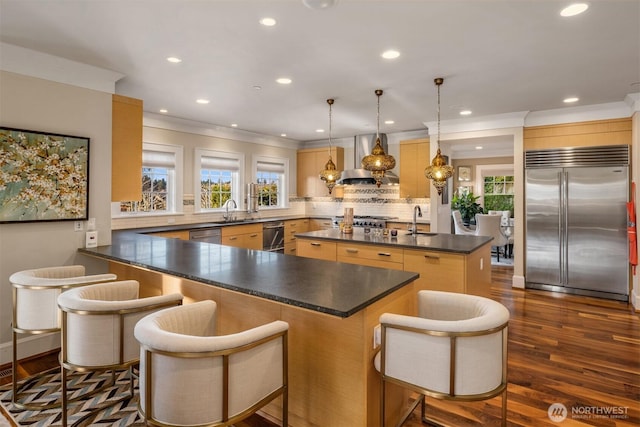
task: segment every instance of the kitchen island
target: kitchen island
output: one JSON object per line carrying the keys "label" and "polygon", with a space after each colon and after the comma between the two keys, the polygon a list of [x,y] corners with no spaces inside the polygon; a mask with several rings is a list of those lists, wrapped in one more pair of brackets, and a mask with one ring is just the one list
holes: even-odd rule
{"label": "kitchen island", "polygon": [[[218,333],[225,334],[243,330],[278,319],[289,323],[289,423],[293,426],[379,426],[379,376],[372,364],[374,355],[373,330],[381,313],[415,314],[415,291],[413,283],[417,277],[416,273],[331,262],[213,244],[158,237],[125,231],[113,233],[111,245],[79,250],[82,254],[110,261],[110,271],[117,274],[119,279],[133,279],[141,282],[141,297],[179,291],[185,296],[185,303],[210,298],[219,304]],[[393,387],[390,411],[398,416],[406,400],[404,391]],[[269,417],[281,420],[281,406],[278,401],[266,407],[264,413]]]}
{"label": "kitchen island", "polygon": [[434,290],[465,293],[489,297],[491,282],[491,237],[457,235],[442,233],[420,233],[413,235],[405,231],[399,231],[396,236],[382,234],[382,230],[373,229],[367,234],[363,228],[354,228],[352,233],[346,234],[337,229],[322,230],[296,234],[297,252],[298,256],[362,265],[379,266],[390,269],[418,272],[421,276],[415,281],[416,290]]}

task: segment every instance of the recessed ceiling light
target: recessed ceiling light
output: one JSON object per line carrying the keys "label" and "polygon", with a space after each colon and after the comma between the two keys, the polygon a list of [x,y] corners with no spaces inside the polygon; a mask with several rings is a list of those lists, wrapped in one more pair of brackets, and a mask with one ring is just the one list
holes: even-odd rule
{"label": "recessed ceiling light", "polygon": [[383,123],[390,125],[390,124],[394,124],[396,122],[393,120],[387,120]]}
{"label": "recessed ceiling light", "polygon": [[394,59],[399,57],[401,53],[395,50],[387,50],[381,54],[382,57],[386,59]]}
{"label": "recessed ceiling light", "polygon": [[197,99],[196,102],[200,104],[208,104],[210,101],[206,99]]}
{"label": "recessed ceiling light", "polygon": [[277,25],[276,24],[276,20],[272,18],[268,17],[266,17],[259,20],[260,24],[262,24],[264,26],[268,26],[268,27]]}
{"label": "recessed ceiling light", "polygon": [[319,133],[323,133],[324,131],[324,129],[316,129],[316,132]]}
{"label": "recessed ceiling light", "polygon": [[563,100],[564,103],[574,103],[578,101],[580,99],[577,97],[568,97]]}
{"label": "recessed ceiling light", "polygon": [[289,78],[283,77],[282,78],[278,78],[276,81],[277,83],[285,85],[289,84],[293,81]]}
{"label": "recessed ceiling light", "polygon": [[561,10],[560,15],[564,17],[570,17],[575,16],[584,12],[589,8],[588,4],[584,3],[575,3],[568,6]]}
{"label": "recessed ceiling light", "polygon": [[175,57],[169,57],[168,56],[167,61],[173,63],[179,63],[183,61],[179,58]]}
{"label": "recessed ceiling light", "polygon": [[237,123],[233,123],[232,122],[231,127],[238,127],[238,124]]}
{"label": "recessed ceiling light", "polygon": [[253,88],[255,90],[260,90],[263,88],[259,85],[254,85]]}
{"label": "recessed ceiling light", "polygon": [[470,110],[462,110],[458,113],[463,116],[471,115],[472,113],[472,111]]}
{"label": "recessed ceiling light", "polygon": [[162,113],[166,113],[169,111],[166,109],[160,109],[159,112]]}
{"label": "recessed ceiling light", "polygon": [[483,148],[483,146],[476,146],[475,149],[478,150],[482,150]]}
{"label": "recessed ceiling light", "polygon": [[281,137],[285,137],[288,135],[285,133],[281,133],[280,135]]}

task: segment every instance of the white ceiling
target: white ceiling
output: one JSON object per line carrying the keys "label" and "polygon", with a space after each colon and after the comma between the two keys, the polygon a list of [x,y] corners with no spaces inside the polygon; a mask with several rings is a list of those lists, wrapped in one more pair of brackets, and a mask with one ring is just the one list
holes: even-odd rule
{"label": "white ceiling", "polygon": [[[170,116],[223,126],[238,123],[238,129],[300,141],[328,138],[328,98],[334,98],[332,135],[337,138],[376,131],[376,88],[386,91],[381,99],[381,131],[387,133],[421,129],[436,118],[436,89],[432,79],[443,76],[441,120],[460,119],[459,110],[466,107],[474,112],[471,118],[511,112],[548,110],[565,107],[562,101],[566,96],[579,96],[578,106],[623,101],[626,95],[640,91],[640,0],[591,0],[587,13],[571,18],[561,18],[558,11],[570,2],[555,0],[478,0],[412,1],[340,0],[336,6],[323,10],[308,9],[298,0],[0,0],[0,41],[122,73],[115,90],[120,94],[143,99],[145,111],[155,113],[166,107]],[[396,60],[385,60],[379,55],[389,48],[402,52]],[[277,19],[277,25],[265,28],[257,21],[266,16]],[[294,80],[289,86],[278,85],[274,79],[285,76]],[[171,55],[183,58],[181,64],[170,64],[165,59]],[[211,100],[209,105],[195,104],[198,97]],[[315,132],[318,127],[327,130],[323,135]],[[393,118],[395,125],[382,123]]]}

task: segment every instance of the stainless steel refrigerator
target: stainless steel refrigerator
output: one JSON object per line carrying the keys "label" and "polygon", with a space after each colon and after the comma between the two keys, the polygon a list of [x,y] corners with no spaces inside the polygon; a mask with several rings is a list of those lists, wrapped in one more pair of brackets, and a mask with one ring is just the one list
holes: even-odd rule
{"label": "stainless steel refrigerator", "polygon": [[629,287],[629,266],[626,205],[629,195],[629,146],[611,146],[607,147],[575,148],[529,151],[525,153],[526,182],[525,191],[526,230],[525,271],[526,287],[579,294],[628,301]]}

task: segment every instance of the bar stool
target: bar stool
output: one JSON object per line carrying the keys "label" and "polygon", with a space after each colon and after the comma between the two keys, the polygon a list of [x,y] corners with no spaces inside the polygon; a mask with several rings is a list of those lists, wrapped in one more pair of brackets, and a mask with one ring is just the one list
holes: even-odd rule
{"label": "bar stool", "polygon": [[26,270],[12,274],[9,279],[12,286],[13,305],[12,322],[12,401],[17,407],[25,409],[45,409],[60,406],[60,402],[41,405],[25,402],[20,395],[21,391],[17,385],[18,334],[35,335],[56,332],[60,332],[60,315],[57,305],[57,297],[61,293],[70,288],[103,282],[113,281],[118,277],[114,274],[108,274],[86,275],[84,265],[72,265],[70,266],[60,266]]}

